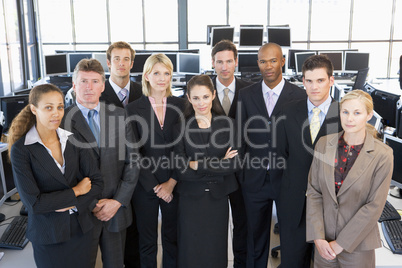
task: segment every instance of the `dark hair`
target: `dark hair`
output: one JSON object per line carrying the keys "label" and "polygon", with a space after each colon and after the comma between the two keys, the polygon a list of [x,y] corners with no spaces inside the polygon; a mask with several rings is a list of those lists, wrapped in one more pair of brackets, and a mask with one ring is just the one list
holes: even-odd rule
{"label": "dark hair", "polygon": [[128,49],[130,50],[131,58],[131,62],[133,62],[135,57],[135,51],[131,46],[129,43],[122,41],[118,41],[113,43],[112,43],[109,47],[106,53],[107,57],[108,60],[111,61],[111,56],[112,50],[116,48],[117,49]]}
{"label": "dark hair", "polygon": [[304,63],[303,62],[302,71],[304,77],[306,71],[313,71],[314,69],[321,68],[325,68],[329,78],[333,75],[333,65],[330,59],[325,55],[313,55],[306,59]]}
{"label": "dark hair", "polygon": [[83,59],[79,61],[75,67],[72,80],[73,80],[74,83],[78,82],[76,80],[80,71],[85,72],[90,72],[92,71],[97,73],[101,75],[102,77],[103,82],[105,82],[105,75],[104,70],[101,64],[98,60],[91,58],[93,59]]}
{"label": "dark hair", "polygon": [[237,57],[237,53],[238,55],[237,49],[233,42],[232,42],[229,40],[220,40],[213,48],[211,54],[212,59],[214,59],[216,53],[223,51],[232,51],[234,55],[234,58],[236,61]]}
{"label": "dark hair", "polygon": [[12,145],[23,136],[33,127],[36,122],[36,116],[32,112],[30,106],[31,104],[37,107],[39,102],[44,94],[51,92],[57,92],[64,98],[63,92],[56,86],[52,84],[43,84],[35,87],[30,91],[29,96],[29,102],[13,120],[9,130],[7,139],[9,151],[10,155]]}
{"label": "dark hair", "polygon": [[[192,77],[187,84],[187,94],[189,98],[191,95],[191,90],[192,90],[194,86],[204,86],[208,88],[213,95],[215,91],[215,89],[213,83],[211,79],[208,75],[197,75],[193,77]],[[195,112],[190,102],[186,102],[186,107],[184,112],[185,118],[187,118],[195,114]],[[223,114],[219,108],[218,103],[214,101],[213,100],[212,105],[211,112],[216,115],[223,115]]]}

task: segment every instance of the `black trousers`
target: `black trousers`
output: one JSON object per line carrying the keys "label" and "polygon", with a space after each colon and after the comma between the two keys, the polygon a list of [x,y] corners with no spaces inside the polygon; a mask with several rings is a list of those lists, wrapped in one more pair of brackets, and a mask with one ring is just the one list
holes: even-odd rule
{"label": "black trousers", "polygon": [[177,266],[177,215],[178,195],[174,192],[174,198],[169,204],[157,197],[153,191],[150,192],[146,192],[142,185],[138,184],[135,190],[133,197],[139,235],[140,262],[142,268],[157,268],[157,253],[158,247],[157,243],[158,233],[158,223],[159,207],[162,214],[161,236],[163,252],[162,253],[162,266],[168,268]]}
{"label": "black trousers", "polygon": [[269,254],[270,234],[273,200],[278,204],[278,200],[273,198],[278,194],[274,192],[275,187],[272,185],[269,173],[267,171],[264,184],[258,192],[249,192],[243,188],[243,192],[246,210],[247,214],[248,226],[247,249],[248,247],[247,260],[247,268],[256,268],[267,267]]}
{"label": "black trousers", "polygon": [[247,220],[246,211],[243,194],[240,187],[234,192],[229,195],[230,205],[232,213],[233,227],[233,235],[232,246],[234,258],[234,268],[246,268],[247,254]]}
{"label": "black trousers", "polygon": [[289,222],[282,223],[280,216],[279,219],[280,241],[281,249],[281,268],[293,268],[291,267],[309,268],[312,257],[313,249],[313,243],[306,243],[306,208],[304,205],[304,210],[302,214],[302,217],[299,223],[290,224]]}
{"label": "black trousers", "polygon": [[133,221],[131,225],[126,229],[126,238],[124,256],[124,260],[125,268],[141,268],[140,264],[139,243],[139,236],[137,227],[136,216],[134,206],[134,202],[132,198],[132,209]]}

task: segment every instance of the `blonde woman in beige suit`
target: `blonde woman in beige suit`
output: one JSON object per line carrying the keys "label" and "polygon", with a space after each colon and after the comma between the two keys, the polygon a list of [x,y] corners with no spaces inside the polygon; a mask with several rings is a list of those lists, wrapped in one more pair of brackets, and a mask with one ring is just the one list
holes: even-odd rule
{"label": "blonde woman in beige suit", "polygon": [[315,243],[314,267],[375,267],[375,249],[381,247],[380,236],[377,223],[385,204],[393,170],[393,152],[389,147],[376,138],[376,132],[367,122],[373,116],[373,103],[370,95],[360,90],[354,90],[345,95],[340,104],[340,114],[343,131],[323,137],[318,142],[315,148],[314,157],[310,171],[307,194],[307,241]]}

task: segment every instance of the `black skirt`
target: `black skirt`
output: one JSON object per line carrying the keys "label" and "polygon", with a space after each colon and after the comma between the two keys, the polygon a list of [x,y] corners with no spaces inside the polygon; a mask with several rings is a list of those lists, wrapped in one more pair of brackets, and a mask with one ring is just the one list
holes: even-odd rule
{"label": "black skirt", "polygon": [[213,198],[209,192],[205,192],[205,194],[200,197],[181,195],[179,199],[178,216],[178,268],[206,268],[226,268],[228,255],[227,251],[228,247],[228,220],[229,216],[228,197],[225,196],[219,199]]}

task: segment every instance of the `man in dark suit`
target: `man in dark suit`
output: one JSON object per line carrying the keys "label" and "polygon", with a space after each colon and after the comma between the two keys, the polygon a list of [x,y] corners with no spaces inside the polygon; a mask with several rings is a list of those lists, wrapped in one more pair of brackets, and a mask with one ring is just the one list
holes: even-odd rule
{"label": "man in dark suit", "polygon": [[100,63],[95,59],[84,59],[78,63],[73,75],[73,88],[76,95],[76,104],[67,108],[61,126],[74,133],[78,137],[75,141],[79,146],[87,148],[97,161],[104,183],[104,189],[101,196],[92,212],[98,220],[95,223],[93,243],[89,252],[92,256],[93,265],[94,267],[99,244],[102,254],[103,267],[124,267],[124,250],[126,234],[126,229],[132,222],[131,198],[138,179],[139,167],[130,160],[139,152],[129,143],[135,141],[130,125],[125,123],[125,109],[99,102],[99,98],[104,89],[104,72]]}
{"label": "man in dark suit", "polygon": [[245,164],[241,181],[248,220],[248,240],[247,267],[267,267],[269,248],[271,222],[273,201],[278,201],[281,175],[284,162],[276,158],[276,145],[278,137],[276,131],[277,125],[281,120],[284,105],[294,100],[305,98],[304,90],[284,80],[282,76],[282,68],[285,63],[281,47],[273,43],[267,43],[260,48],[258,54],[258,64],[263,80],[241,90],[239,94],[239,102],[237,114],[241,120],[237,120],[242,126],[238,128],[242,131],[242,156]]}
{"label": "man in dark suit", "polygon": [[107,62],[110,72],[110,77],[105,83],[105,89],[99,99],[107,104],[113,104],[124,109],[125,105],[139,98],[142,94],[141,85],[130,80],[130,70],[134,64],[135,52],[127,42],[119,41],[110,45],[107,51]]}
{"label": "man in dark suit", "polygon": [[[142,95],[142,89],[141,85],[130,80],[130,70],[134,64],[135,52],[129,44],[120,40],[110,45],[107,51],[107,62],[110,72],[110,77],[105,83],[105,89],[99,99],[107,104],[113,104],[119,107],[124,108],[127,104],[139,99]],[[134,206],[132,206],[133,222],[127,229],[124,259],[125,267],[128,268],[140,268],[139,243],[139,236],[137,228]]]}
{"label": "man in dark suit", "polygon": [[[230,40],[222,40],[214,46],[211,53],[213,66],[218,77],[212,78],[216,93],[216,98],[212,101],[216,103],[215,107],[221,109],[221,113],[226,115],[234,119],[236,115],[236,112],[239,90],[251,84],[251,83],[235,78],[234,73],[238,62],[236,46]],[[232,246],[234,258],[234,268],[246,267],[247,243],[247,220],[243,196],[240,186],[235,192],[229,194],[230,206],[232,211],[233,231],[233,242]]]}
{"label": "man in dark suit", "polygon": [[279,153],[288,161],[282,177],[279,207],[279,223],[281,251],[281,268],[286,267],[310,267],[312,244],[306,242],[306,208],[305,204],[308,176],[313,157],[314,147],[320,137],[341,131],[338,103],[333,100],[330,95],[330,89],[334,82],[332,62],[326,56],[318,55],[309,58],[305,61],[302,68],[304,85],[308,96],[307,100],[299,100],[286,107],[284,123],[280,127],[278,133],[280,138],[279,143]]}

